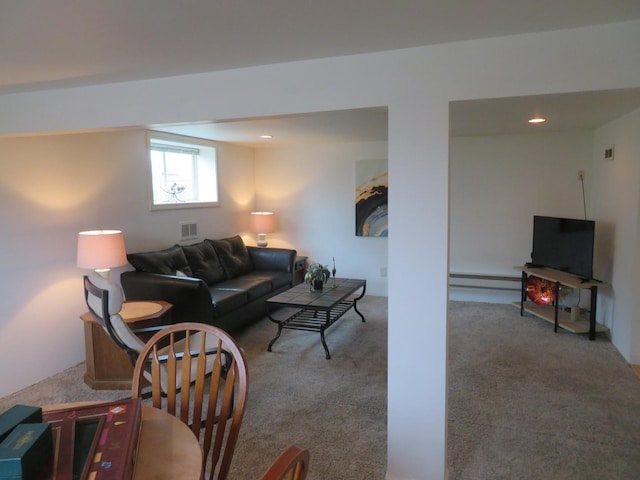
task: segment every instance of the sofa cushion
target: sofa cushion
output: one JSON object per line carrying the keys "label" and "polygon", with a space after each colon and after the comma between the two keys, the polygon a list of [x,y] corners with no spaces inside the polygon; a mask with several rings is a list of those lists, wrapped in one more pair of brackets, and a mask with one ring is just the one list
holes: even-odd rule
{"label": "sofa cushion", "polygon": [[248,301],[250,302],[260,298],[269,293],[273,290],[270,277],[268,277],[249,274],[220,282],[215,285],[215,288],[219,290],[232,291],[242,291],[246,292]]}
{"label": "sofa cushion", "polygon": [[210,288],[211,298],[213,309],[213,314],[214,318],[224,315],[239,309],[247,304],[247,292],[242,290],[227,290],[219,289],[215,286]]}
{"label": "sofa cushion", "polygon": [[209,285],[222,280],[226,279],[226,274],[212,245],[207,241],[203,241],[195,244],[182,247],[192,272],[192,276],[202,279]]}
{"label": "sofa cushion", "polygon": [[268,271],[256,271],[255,274],[270,280],[272,290],[276,290],[282,287],[291,285],[291,274],[286,272]]}
{"label": "sofa cushion", "polygon": [[179,271],[188,276],[192,276],[192,272],[181,246],[177,244],[169,248],[162,250],[128,254],[127,259],[136,270],[148,273],[152,273],[174,275]]}
{"label": "sofa cushion", "polygon": [[237,234],[236,236],[217,240],[208,240],[214,248],[227,275],[227,278],[232,279],[249,272],[253,271],[253,265],[248,251],[241,237]]}

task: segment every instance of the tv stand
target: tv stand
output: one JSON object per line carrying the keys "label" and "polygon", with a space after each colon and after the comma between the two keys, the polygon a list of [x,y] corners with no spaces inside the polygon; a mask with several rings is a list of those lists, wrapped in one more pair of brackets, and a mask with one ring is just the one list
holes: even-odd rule
{"label": "tv stand", "polygon": [[525,267],[532,268],[544,268],[544,266],[542,265],[529,262],[525,264]]}
{"label": "tv stand", "polygon": [[[596,323],[597,295],[598,287],[605,284],[598,280],[581,278],[564,272],[543,267],[535,267],[526,265],[521,267],[514,267],[522,272],[521,291],[521,298],[519,302],[514,302],[514,306],[519,307],[521,316],[523,316],[525,311],[554,324],[554,333],[560,327],[574,333],[589,333],[589,340],[595,340],[595,333],[608,331],[607,327]],[[570,313],[560,310],[558,301],[560,285],[581,289],[589,289],[591,293],[589,318],[588,322],[584,320],[572,321]],[[555,302],[550,305],[543,305],[532,302],[527,302],[526,287],[527,278],[531,275],[555,282]]]}

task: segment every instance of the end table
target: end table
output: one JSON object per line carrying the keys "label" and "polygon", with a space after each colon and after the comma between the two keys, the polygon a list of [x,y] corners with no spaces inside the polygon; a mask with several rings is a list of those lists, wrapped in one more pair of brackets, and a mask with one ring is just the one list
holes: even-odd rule
{"label": "end table", "polygon": [[[86,372],[84,376],[84,382],[94,390],[126,390],[131,388],[133,369],[129,356],[113,342],[111,338],[101,325],[95,321],[90,312],[86,312],[80,317],[84,324],[84,330],[86,361]],[[125,302],[120,313],[123,318],[133,329],[146,328],[170,323],[164,315],[169,315],[173,304],[163,301],[133,301]]]}
{"label": "end table", "polygon": [[294,280],[292,286],[298,285],[304,281],[304,277],[306,270],[306,266],[307,256],[298,255],[295,260],[294,267],[294,277],[293,275]]}

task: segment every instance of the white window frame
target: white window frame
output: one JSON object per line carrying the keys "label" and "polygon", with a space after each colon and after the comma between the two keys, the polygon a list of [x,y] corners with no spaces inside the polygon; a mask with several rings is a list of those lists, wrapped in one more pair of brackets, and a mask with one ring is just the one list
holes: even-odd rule
{"label": "white window frame", "polygon": [[[215,142],[209,140],[156,131],[147,131],[147,138],[149,201],[150,210],[164,210],[209,207],[219,207],[219,180]],[[181,200],[179,192],[172,202],[164,201],[159,201],[154,193],[154,182],[151,155],[152,146],[164,147],[169,151],[180,151],[194,154],[194,186],[197,195],[198,191],[197,184],[205,182],[209,186],[207,192],[210,197],[205,200]],[[199,179],[207,171],[216,178]]]}

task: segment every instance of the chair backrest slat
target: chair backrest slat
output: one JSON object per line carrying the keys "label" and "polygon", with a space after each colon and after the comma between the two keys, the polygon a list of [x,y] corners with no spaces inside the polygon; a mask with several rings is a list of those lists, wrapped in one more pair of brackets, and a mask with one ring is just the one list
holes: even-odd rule
{"label": "chair backrest slat", "polygon": [[[182,356],[181,366],[182,370],[181,374],[180,397],[180,417],[183,422],[189,424],[189,414],[190,406],[189,402],[190,398],[190,381],[192,374],[192,356],[191,349],[193,348],[191,344],[192,340],[190,331],[185,331],[184,348]],[[194,418],[193,422],[194,424],[198,421]],[[197,395],[195,395],[193,399],[197,399]]]}

